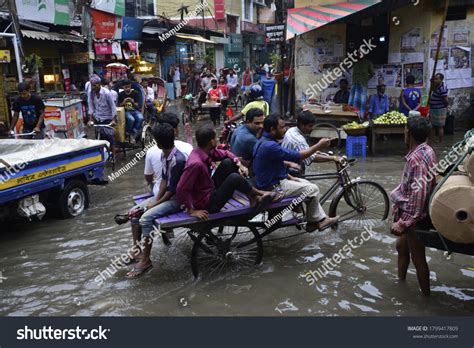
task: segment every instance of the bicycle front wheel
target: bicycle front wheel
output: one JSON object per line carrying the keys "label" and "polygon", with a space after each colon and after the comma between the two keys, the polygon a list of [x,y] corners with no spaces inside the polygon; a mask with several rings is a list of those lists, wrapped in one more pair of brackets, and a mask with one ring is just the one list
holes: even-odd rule
{"label": "bicycle front wheel", "polygon": [[330,206],[329,215],[332,217],[338,215],[340,216],[340,223],[350,228],[360,228],[378,225],[388,218],[389,210],[389,199],[387,194],[383,187],[377,183],[370,181],[361,180],[350,184],[334,198]]}

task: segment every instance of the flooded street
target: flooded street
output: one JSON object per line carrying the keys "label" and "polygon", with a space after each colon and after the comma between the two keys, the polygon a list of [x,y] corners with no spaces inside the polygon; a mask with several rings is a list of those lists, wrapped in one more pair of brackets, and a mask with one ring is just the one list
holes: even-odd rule
{"label": "flooded street", "polygon": [[[431,272],[432,297],[425,302],[420,296],[414,269],[411,265],[406,283],[398,284],[395,243],[395,238],[388,233],[388,222],[374,229],[374,236],[357,249],[326,277],[310,287],[303,276],[309,270],[318,269],[326,257],[330,257],[347,243],[347,239],[361,234],[361,230],[340,228],[298,236],[292,239],[264,243],[264,255],[262,265],[237,273],[223,275],[204,280],[194,280],[190,266],[191,240],[176,229],[172,247],[164,246],[160,239],[156,242],[152,251],[153,270],[137,280],[127,280],[124,276],[130,267],[123,268],[99,287],[94,280],[100,272],[108,267],[112,259],[124,253],[131,244],[130,224],[118,226],[112,218],[117,214],[125,213],[133,204],[132,197],[147,191],[143,176],[144,160],[106,187],[90,186],[91,206],[82,216],[68,220],[47,219],[41,222],[2,226],[0,237],[0,270],[3,276],[0,286],[0,316],[15,316],[228,316],[351,316],[368,315],[391,316],[465,316],[474,313],[474,258],[457,254],[448,262],[442,252],[434,249],[427,249],[428,262]],[[403,157],[405,150],[399,137],[384,143],[379,155],[358,162],[350,171],[353,178],[360,176],[378,182],[389,192],[398,184],[404,163]],[[455,137],[448,137],[446,146],[435,148],[439,159],[462,134],[458,132]],[[312,172],[325,172],[335,169],[331,164],[312,164]],[[317,183],[323,193],[330,183],[326,181]],[[266,238],[276,238],[290,231],[278,231]],[[117,169],[127,162],[120,158]]]}

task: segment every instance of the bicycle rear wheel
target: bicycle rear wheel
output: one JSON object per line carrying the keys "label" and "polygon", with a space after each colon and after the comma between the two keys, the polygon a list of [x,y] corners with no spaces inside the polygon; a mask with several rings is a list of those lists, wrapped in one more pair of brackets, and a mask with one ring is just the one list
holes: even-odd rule
{"label": "bicycle rear wheel", "polygon": [[361,180],[350,184],[333,199],[329,211],[329,216],[340,216],[339,224],[343,224],[350,228],[361,228],[365,227],[376,226],[387,219],[390,207],[388,195],[381,185],[371,181]]}

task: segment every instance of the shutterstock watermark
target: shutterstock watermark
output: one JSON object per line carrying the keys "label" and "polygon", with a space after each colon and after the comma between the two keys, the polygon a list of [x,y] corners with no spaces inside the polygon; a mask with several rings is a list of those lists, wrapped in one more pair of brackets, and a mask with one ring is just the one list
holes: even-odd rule
{"label": "shutterstock watermark", "polygon": [[[367,55],[378,46],[372,43],[373,37],[367,41],[366,39],[363,40],[363,44],[357,49],[352,52],[348,52],[346,57],[339,65],[339,66],[328,72],[324,72],[322,79],[313,84],[310,83],[308,89],[306,89],[305,93],[307,96],[309,95],[308,99],[313,99],[320,93],[321,93],[339,78],[358,61]],[[354,58],[356,57],[360,59]]]}
{"label": "shutterstock watermark", "polygon": [[267,228],[269,228],[281,220],[285,214],[292,211],[294,207],[295,207],[304,201],[314,190],[313,186],[309,186],[301,195],[292,200],[291,204],[286,207],[286,208],[276,215],[270,220],[269,220],[264,223]]}
{"label": "shutterstock watermark", "polygon": [[411,183],[411,188],[417,193],[423,186],[430,182],[435,178],[436,172],[440,172],[440,173],[444,172],[447,168],[457,162],[464,152],[461,144],[454,147],[448,152],[444,158],[440,160],[437,164],[429,169],[427,175],[420,178],[415,179],[415,182]]}
{"label": "shutterstock watermark", "polygon": [[178,24],[170,30],[167,32],[160,35],[159,38],[162,42],[171,37],[176,35],[178,31],[179,31],[193,18],[197,17],[200,12],[204,11],[206,7],[207,8],[209,4],[206,0],[205,0],[200,4],[190,13]]}
{"label": "shutterstock watermark", "polygon": [[[354,239],[349,239],[347,243],[336,253],[330,258],[326,258],[323,262],[323,265],[319,267],[315,270],[311,270],[305,273],[306,281],[310,286],[314,284],[319,280],[325,278],[333,269],[337,268],[344,258],[349,257],[353,249],[356,249],[372,238],[373,234],[372,227],[364,227],[364,231],[359,236],[355,236]],[[345,253],[345,257],[343,256],[343,252]],[[335,264],[331,263],[334,262]]]}
{"label": "shutterstock watermark", "polygon": [[[139,244],[131,247],[127,252],[115,257],[116,258],[112,259],[110,264],[105,270],[98,272],[99,275],[95,277],[94,281],[96,282],[99,287],[108,279],[112,277],[116,272],[123,268],[127,266],[127,265],[133,257],[132,254],[137,254],[143,249],[145,241],[143,239]],[[153,243],[158,236],[161,236],[161,229],[154,226],[154,230],[150,234],[149,244]]]}

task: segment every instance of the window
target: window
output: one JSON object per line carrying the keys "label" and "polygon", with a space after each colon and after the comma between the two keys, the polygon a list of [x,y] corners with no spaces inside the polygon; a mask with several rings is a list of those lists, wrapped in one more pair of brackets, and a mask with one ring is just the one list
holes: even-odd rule
{"label": "window", "polygon": [[453,7],[448,7],[448,10],[446,19],[447,21],[460,20],[465,20],[467,17],[467,6],[451,6]]}
{"label": "window", "polygon": [[243,0],[244,6],[243,5],[244,13],[244,20],[251,21],[252,19],[252,0]]}

